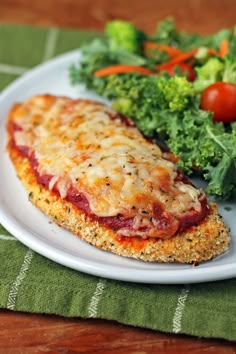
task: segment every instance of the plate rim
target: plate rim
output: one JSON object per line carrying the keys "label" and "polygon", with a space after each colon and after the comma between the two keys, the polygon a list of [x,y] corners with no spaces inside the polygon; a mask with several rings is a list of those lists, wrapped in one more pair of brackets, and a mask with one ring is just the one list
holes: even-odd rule
{"label": "plate rim", "polygon": [[[45,248],[45,244],[41,239],[37,240],[33,234],[33,236],[19,224],[10,219],[12,217],[6,214],[0,208],[0,221],[5,228],[22,243],[36,252],[62,265],[70,268],[79,271],[96,276],[122,281],[152,284],[184,284],[205,282],[229,279],[235,276],[236,272],[236,264],[232,265],[231,263],[223,265],[215,265],[205,268],[201,268],[198,266],[186,269],[156,270],[152,269],[148,270],[135,270],[132,278],[125,273],[120,275],[118,273],[125,270],[119,266],[109,265],[109,271],[105,265],[101,266],[100,262],[90,261],[83,258],[81,262],[75,261],[75,255],[70,260],[67,253],[57,249],[57,254],[55,254],[55,250],[50,244],[46,244],[47,248]],[[203,271],[207,276],[209,272],[210,269],[211,279],[206,277],[202,278]],[[153,276],[153,279],[145,278],[147,272]],[[175,281],[169,281],[167,276],[171,276],[175,277]],[[142,281],[139,280],[142,275],[144,277]],[[159,279],[155,276],[158,272]],[[111,274],[111,270],[116,273]],[[182,279],[183,275],[186,279]],[[18,229],[15,228],[16,225]]]}

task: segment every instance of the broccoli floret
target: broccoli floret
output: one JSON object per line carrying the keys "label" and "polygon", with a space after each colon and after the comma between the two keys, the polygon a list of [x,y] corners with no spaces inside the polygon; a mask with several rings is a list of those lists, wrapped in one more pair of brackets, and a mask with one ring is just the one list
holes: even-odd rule
{"label": "broccoli floret", "polygon": [[225,61],[225,65],[223,73],[222,81],[231,83],[236,84],[236,61],[230,58],[226,58]]}
{"label": "broccoli floret", "polygon": [[133,103],[131,99],[127,98],[120,98],[113,101],[112,104],[113,109],[124,114],[125,115],[129,116],[131,114],[132,108]]}
{"label": "broccoli floret", "polygon": [[217,81],[221,81],[222,77],[222,74],[224,70],[224,65],[222,61],[220,59],[213,57],[208,60],[204,65],[195,69],[197,74],[197,78],[194,83],[194,88],[196,92],[200,92],[204,90],[207,87]]}
{"label": "broccoli floret", "polygon": [[230,82],[236,84],[236,62],[234,59],[226,57],[225,59],[214,58],[209,59],[204,65],[195,69],[197,73],[197,78],[194,83],[194,88],[196,92],[200,92],[210,85],[218,81]]}
{"label": "broccoli floret", "polygon": [[105,29],[105,32],[108,37],[109,42],[111,51],[115,51],[120,49],[124,49],[130,52],[135,53],[140,53],[142,43],[146,37],[144,33],[136,28],[133,24],[122,20],[113,20],[115,21],[108,22]]}
{"label": "broccoli floret", "polygon": [[176,26],[172,17],[168,17],[163,21],[159,22],[158,26],[157,27],[156,33],[154,36],[154,40],[155,38],[158,42],[162,42],[166,44],[173,45],[173,43],[178,43],[179,39],[179,33],[177,30]]}
{"label": "broccoli floret", "polygon": [[[193,88],[192,83],[188,81],[185,77],[176,77],[178,76],[169,77],[163,76],[159,77],[155,76],[149,76],[145,77],[138,74],[126,74],[122,75],[112,75],[107,78],[106,84],[102,90],[103,95],[113,100],[113,108],[118,111],[134,119],[138,126],[149,135],[154,132],[158,125],[163,111],[164,116],[168,110],[169,114],[181,112],[187,107],[195,94]],[[155,113],[158,117],[152,117]]]}
{"label": "broccoli floret", "polygon": [[193,86],[185,77],[173,76],[168,79],[163,77],[160,77],[157,82],[158,84],[158,89],[162,91],[164,97],[166,102],[166,108],[170,109],[170,111],[182,111],[188,104],[191,97],[193,97],[194,93]]}

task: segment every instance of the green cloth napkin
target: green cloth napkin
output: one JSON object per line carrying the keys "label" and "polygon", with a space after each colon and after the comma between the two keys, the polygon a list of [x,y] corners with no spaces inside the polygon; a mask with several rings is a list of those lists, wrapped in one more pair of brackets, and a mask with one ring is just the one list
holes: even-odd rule
{"label": "green cloth napkin", "polygon": [[[88,275],[67,268],[51,261],[37,254],[20,243],[0,225],[0,307],[12,310],[39,313],[55,314],[70,317],[97,318],[107,319],[134,326],[138,326],[171,333],[183,333],[203,337],[223,338],[229,340],[236,340],[236,279],[212,283],[189,285],[147,285],[109,280]],[[32,67],[54,56],[75,48],[97,36],[103,36],[94,32],[66,30],[54,28],[37,28],[28,26],[6,25],[0,25],[0,88],[3,89],[6,85]]]}

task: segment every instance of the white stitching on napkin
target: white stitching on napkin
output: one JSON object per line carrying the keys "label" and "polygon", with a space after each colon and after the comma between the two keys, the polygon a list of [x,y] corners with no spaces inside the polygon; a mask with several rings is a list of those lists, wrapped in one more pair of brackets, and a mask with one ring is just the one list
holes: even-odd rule
{"label": "white stitching on napkin", "polygon": [[21,75],[25,73],[29,68],[18,66],[6,64],[4,63],[0,63],[0,72],[3,73],[8,74]]}
{"label": "white stitching on napkin", "polygon": [[0,234],[0,240],[9,240],[16,241],[18,240],[14,237],[9,235]]}
{"label": "white stitching on napkin", "polygon": [[28,250],[25,256],[18,275],[12,286],[9,293],[7,304],[7,309],[9,309],[14,310],[15,308],[17,295],[19,290],[19,288],[24,280],[27,274],[27,272],[30,266],[34,253],[31,249],[28,249]]}
{"label": "white stitching on napkin", "polygon": [[97,284],[95,291],[91,299],[88,309],[88,313],[90,318],[96,318],[97,316],[98,309],[98,305],[100,301],[106,285],[106,280],[104,279],[100,279]]}
{"label": "white stitching on napkin", "polygon": [[189,287],[188,285],[183,288],[182,289],[180,294],[178,298],[177,304],[174,315],[173,320],[173,331],[174,333],[178,333],[181,331],[182,325],[182,320],[183,314],[188,296],[190,291],[190,285]]}
{"label": "white stitching on napkin", "polygon": [[44,54],[42,60],[43,61],[45,61],[53,57],[55,50],[58,38],[59,32],[60,31],[56,28],[51,28],[50,30],[49,28],[47,39],[46,41]]}
{"label": "white stitching on napkin", "polygon": [[[48,30],[48,35],[46,40],[44,53],[43,55],[42,62],[47,60],[53,57],[55,50],[58,38],[59,30],[56,28],[52,28]],[[26,71],[30,69],[30,68],[18,66],[16,65],[11,65],[3,63],[0,63],[0,73],[17,75],[21,75],[25,73]]]}

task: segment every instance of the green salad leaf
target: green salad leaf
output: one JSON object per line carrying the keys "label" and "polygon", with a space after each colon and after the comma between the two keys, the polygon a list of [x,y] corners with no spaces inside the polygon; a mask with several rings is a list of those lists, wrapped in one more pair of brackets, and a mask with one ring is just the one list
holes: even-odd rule
{"label": "green salad leaf", "polygon": [[[133,24],[120,20],[111,21],[106,27],[104,40],[96,40],[82,48],[82,56],[79,65],[74,64],[70,69],[71,84],[82,83],[102,96],[111,100],[114,109],[132,119],[143,133],[145,135],[165,144],[179,158],[178,165],[188,175],[198,174],[208,181],[207,193],[225,199],[232,197],[236,192],[236,122],[229,124],[218,123],[213,122],[212,113],[200,109],[200,95],[205,88],[216,81],[223,81],[236,84],[236,26],[232,29],[223,29],[215,34],[206,36],[178,31],[172,18],[169,18],[159,24],[156,32],[151,36],[137,29]],[[165,72],[155,72],[156,65],[169,60],[169,54],[158,50],[152,58],[141,51],[145,40],[178,48],[182,51],[187,51],[193,48],[199,48],[195,57],[194,69],[196,73],[196,78],[194,82],[189,82],[182,71],[177,69],[173,76]],[[124,64],[150,67],[154,74],[146,76],[136,73],[113,74],[98,78],[94,73],[99,69],[117,64]],[[228,41],[229,53],[223,58],[218,55],[209,57],[208,47],[218,52],[220,43],[223,39]]]}
{"label": "green salad leaf", "polygon": [[226,133],[220,134],[216,134],[207,126],[207,133],[211,140],[212,139],[222,152],[222,158],[214,169],[210,168],[208,177],[210,181],[208,185],[208,193],[216,195],[221,195],[222,188],[224,191],[224,195],[225,199],[233,194],[235,190],[236,172],[236,135]]}

